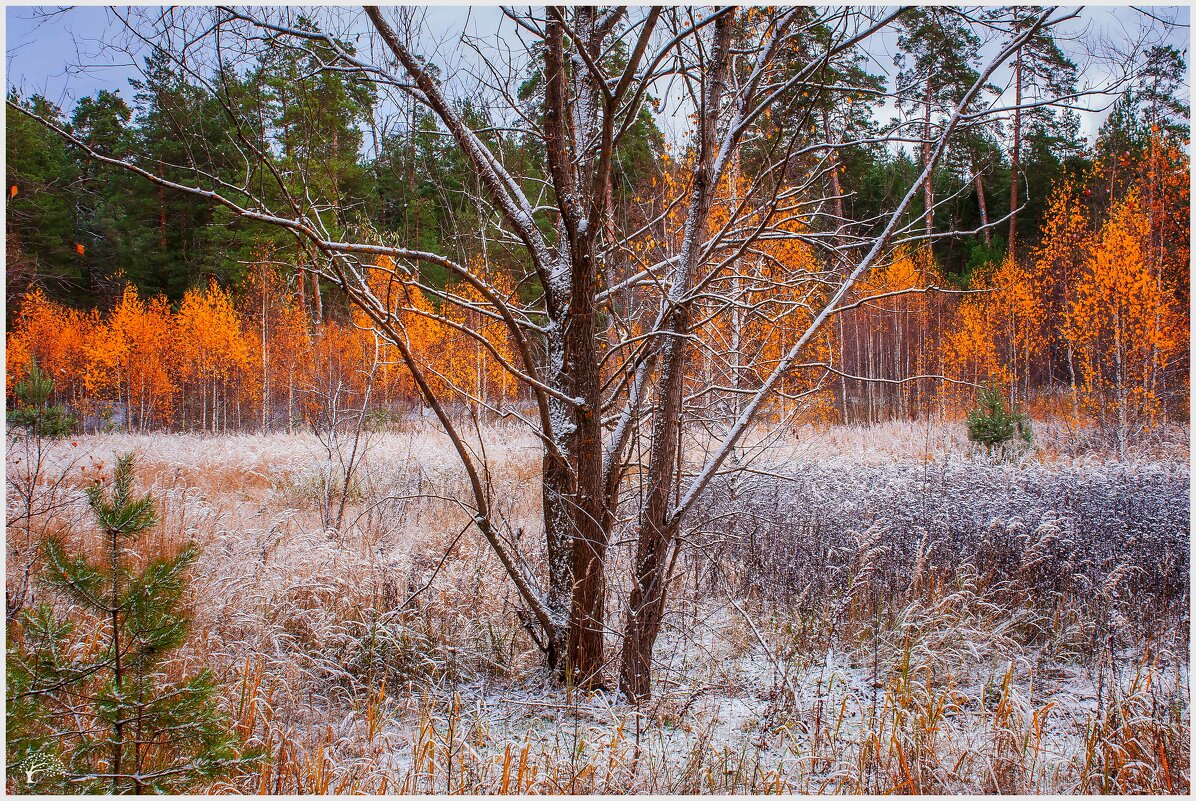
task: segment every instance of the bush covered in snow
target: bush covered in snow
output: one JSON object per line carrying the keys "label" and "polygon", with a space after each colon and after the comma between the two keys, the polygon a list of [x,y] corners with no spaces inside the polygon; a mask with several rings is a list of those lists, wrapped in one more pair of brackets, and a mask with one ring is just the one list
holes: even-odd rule
{"label": "bush covered in snow", "polygon": [[735,584],[737,590],[782,603],[799,603],[810,610],[846,597],[865,578],[875,603],[895,608],[919,583],[967,569],[1008,603],[1032,603],[1054,610],[1068,604],[1101,607],[1112,616],[1106,625],[1134,625],[1144,632],[1164,616],[1180,616],[1189,603],[1189,473],[1181,463],[1103,464],[1064,466],[996,464],[989,462],[854,464],[839,461],[799,463],[774,475],[754,475],[727,482],[708,494],[699,537],[704,555],[717,554],[718,576]]}

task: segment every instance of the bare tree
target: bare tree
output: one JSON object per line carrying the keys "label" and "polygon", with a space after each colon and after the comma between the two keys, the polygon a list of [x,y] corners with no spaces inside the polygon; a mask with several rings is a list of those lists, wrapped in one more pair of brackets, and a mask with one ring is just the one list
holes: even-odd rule
{"label": "bare tree", "polygon": [[[934,125],[895,121],[876,134],[843,136],[826,130],[824,109],[836,98],[867,94],[877,103],[914,90],[897,86],[891,93],[825,80],[830,66],[895,25],[903,11],[856,8],[573,8],[503,12],[512,30],[474,64],[442,80],[411,12],[330,13],[319,28],[294,10],[180,9],[123,16],[131,36],[168,54],[189,79],[221,99],[235,124],[247,178],[236,186],[192,165],[193,182],[166,181],[157,171],[95,151],[68,131],[42,121],[93,159],[138,174],[150,184],[207,198],[244,219],[288,231],[308,254],[308,271],[342,291],[397,354],[454,447],[470,484],[473,519],[518,591],[529,629],[550,667],[580,686],[598,687],[607,681],[608,554],[615,531],[628,531],[636,544],[624,623],[619,688],[634,702],[649,697],[651,656],[661,623],[682,526],[698,499],[794,372],[806,371],[816,383],[843,373],[808,355],[809,346],[831,318],[869,299],[845,300],[862,275],[891,258],[896,247],[929,241],[922,224],[935,204],[916,214],[910,208],[959,128],[1011,113],[1009,105],[981,97],[980,88],[1038,32],[1074,16],[1047,9],[1013,31],[994,18],[962,20],[990,32],[991,55],[971,85],[937,112]],[[286,171],[224,85],[238,62],[273,49],[298,53],[319,69],[371,84],[391,109],[421,108],[431,113],[471,163],[485,242],[520,254],[526,293],[504,292],[465,259],[423,251],[385,235],[333,236],[326,220],[338,210],[309,189],[302,172]],[[405,322],[413,308],[405,288],[414,285],[507,330],[515,356],[507,359],[468,325],[454,324],[488,351],[522,388],[527,403],[500,410],[525,422],[542,444],[544,566],[532,565],[492,507],[484,444],[451,414],[456,394],[412,348]],[[735,413],[700,463],[686,461],[687,425],[704,423],[705,402],[685,395],[685,379],[709,318],[761,313],[742,290],[771,242],[803,241],[825,266],[783,277],[806,316],[780,359],[755,363],[761,380],[732,388]],[[899,199],[876,220],[846,220],[837,173],[838,153],[849,146],[920,148],[923,168]],[[659,166],[675,188],[639,208],[613,193],[619,149],[651,100],[693,128],[674,143],[675,158]],[[507,162],[497,133],[535,143],[543,171],[517,170]],[[492,118],[482,127],[462,109],[459,86],[469,79],[471,96],[483,98]],[[445,270],[477,300],[424,281],[421,266]],[[729,203],[724,196],[729,171],[750,150],[752,167]],[[521,99],[516,87],[528,75],[538,89],[534,103]]]}
{"label": "bare tree", "polygon": [[18,566],[15,577],[6,585],[6,621],[12,621],[30,601],[37,562],[42,558],[41,544],[54,529],[55,516],[68,512],[78,499],[78,494],[70,483],[71,473],[77,470],[83,455],[83,451],[74,451],[61,464],[55,464],[51,457],[52,441],[36,431],[28,432],[9,427],[6,446],[10,462],[6,474],[6,531],[7,559]]}
{"label": "bare tree", "polygon": [[362,466],[373,443],[375,424],[370,418],[372,399],[381,362],[381,344],[376,334],[372,341],[351,346],[369,350],[362,354],[341,354],[321,353],[316,356],[317,364],[310,385],[304,388],[305,412],[312,430],[324,450],[326,465],[320,479],[320,511],[325,526],[340,533],[349,500],[357,491]]}

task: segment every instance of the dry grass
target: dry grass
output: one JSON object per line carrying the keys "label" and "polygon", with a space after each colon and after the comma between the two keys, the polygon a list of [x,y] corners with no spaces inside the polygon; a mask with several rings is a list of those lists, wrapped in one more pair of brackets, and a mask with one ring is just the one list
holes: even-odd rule
{"label": "dry grass", "polygon": [[[1126,561],[1077,559],[1075,514],[1001,521],[991,530],[925,528],[921,535],[892,522],[846,527],[834,513],[802,530],[761,483],[741,483],[733,516],[712,508],[692,536],[709,546],[682,560],[657,657],[656,698],[638,711],[602,693],[586,695],[551,686],[516,615],[517,600],[454,498],[462,497],[461,477],[439,434],[419,429],[375,439],[344,527],[325,530],[314,499],[334,474],[315,438],[304,436],[97,436],[57,444],[50,460],[76,490],[112,464],[115,452],[138,451],[139,478],[162,502],[161,546],[193,540],[204,549],[193,575],[195,634],[180,659],[213,668],[225,686],[224,703],[241,736],[271,755],[257,774],[221,790],[268,793],[1115,792],[1188,792],[1190,777],[1186,549],[1157,571],[1184,578],[1159,590]],[[802,430],[753,463],[763,474],[806,470],[814,487],[842,481],[843,470],[927,470],[927,465],[975,465],[967,444],[954,428],[891,423],[872,429]],[[527,542],[535,564],[538,456],[533,440],[513,430],[487,432],[486,445],[506,530]],[[1029,469],[1035,478],[1073,469],[1076,492],[1108,493],[1086,470],[1104,457],[1074,445],[1065,432],[1039,426],[1040,451],[1018,464],[976,465],[996,476]],[[1135,463],[1127,472],[1186,483],[1183,455],[1161,467]],[[53,512],[63,526],[83,520],[78,504]],[[617,617],[625,588],[615,583],[610,606]],[[612,576],[628,554],[616,550]],[[757,539],[741,536],[750,520]]]}

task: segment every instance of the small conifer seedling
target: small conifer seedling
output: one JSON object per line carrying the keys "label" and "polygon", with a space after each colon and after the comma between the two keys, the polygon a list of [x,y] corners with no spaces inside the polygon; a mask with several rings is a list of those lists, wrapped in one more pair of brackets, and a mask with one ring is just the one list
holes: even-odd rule
{"label": "small conifer seedling", "polygon": [[978,407],[970,411],[967,416],[968,439],[983,444],[990,455],[997,448],[1003,448],[1016,439],[1027,445],[1032,444],[1033,438],[1030,420],[1027,415],[1007,406],[999,390],[995,388],[980,389],[977,396]]}
{"label": "small conifer seedling", "polygon": [[17,401],[16,408],[9,412],[7,416],[9,427],[25,429],[37,437],[58,438],[70,434],[75,428],[76,420],[69,414],[64,406],[50,403],[53,390],[53,382],[50,376],[32,359],[27,377],[12,387]]}
{"label": "small conifer seedling", "polygon": [[256,756],[238,752],[230,723],[217,707],[213,678],[206,670],[188,675],[168,660],[187,639],[190,621],[186,608],[186,572],[198,554],[192,546],[172,555],[151,552],[144,535],[159,522],[153,496],[135,493],[132,455],[119,457],[110,486],[97,482],[87,489],[88,504],[102,534],[101,547],[92,550],[79,547],[77,538],[56,537],[45,541],[48,585],[67,603],[68,620],[46,603],[21,616],[8,635],[8,756],[10,765],[38,758],[61,766],[61,770],[37,772],[41,784],[25,791],[48,792],[175,793],[204,787],[206,782],[228,779]]}

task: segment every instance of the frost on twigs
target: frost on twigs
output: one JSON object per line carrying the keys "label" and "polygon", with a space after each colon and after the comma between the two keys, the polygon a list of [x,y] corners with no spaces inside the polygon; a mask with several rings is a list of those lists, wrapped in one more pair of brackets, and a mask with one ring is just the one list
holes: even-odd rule
{"label": "frost on twigs", "polygon": [[[368,456],[362,497],[351,498],[341,537],[326,536],[317,503],[298,503],[326,457],[314,436],[105,435],[52,444],[50,468],[111,463],[113,453],[138,448],[143,483],[202,550],[192,569],[194,633],[181,652],[188,664],[210,665],[235,732],[271,756],[247,776],[213,781],[212,788],[290,793],[345,792],[890,792],[913,788],[921,792],[1057,792],[1185,789],[1187,783],[1188,468],[1182,460],[994,462],[967,459],[963,427],[893,424],[866,429],[803,430],[800,442],[754,460],[732,497],[719,477],[684,532],[654,668],[660,692],[638,709],[607,695],[554,685],[518,615],[521,605],[458,499],[468,491],[443,434],[429,429],[382,433]],[[539,511],[537,442],[518,429],[484,428],[502,534],[517,539],[532,573],[545,571],[547,558],[532,533]],[[608,624],[617,632],[625,598],[615,587]],[[609,570],[633,558],[626,544],[614,545]],[[1128,753],[1140,754],[1133,772],[1121,769]],[[1048,425],[1041,435],[1054,449],[1059,435]]]}

